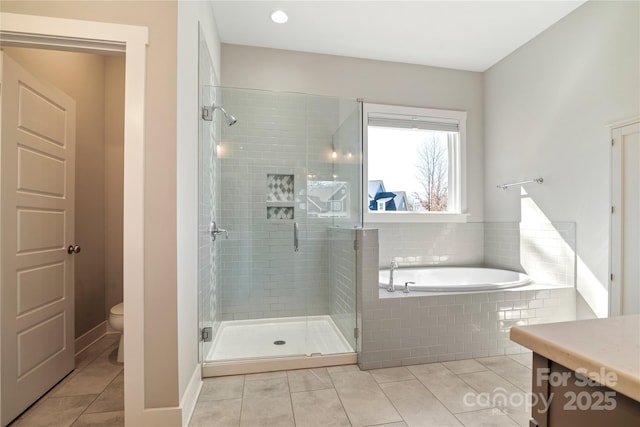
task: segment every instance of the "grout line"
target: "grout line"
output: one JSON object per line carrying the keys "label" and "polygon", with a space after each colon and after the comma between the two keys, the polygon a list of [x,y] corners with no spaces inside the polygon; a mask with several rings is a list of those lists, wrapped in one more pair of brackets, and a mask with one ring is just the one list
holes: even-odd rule
{"label": "grout line", "polygon": [[[54,389],[58,387],[62,387],[62,383],[66,381],[70,381],[77,375],[93,363],[103,352],[99,353],[81,368],[76,368],[76,358],[81,354],[91,349],[90,348],[106,338],[106,334],[99,339],[95,341],[76,355],[74,355],[74,369],[66,375],[54,385],[43,395],[35,402],[19,415],[13,422],[16,426],[20,425],[23,418],[34,412],[46,401],[51,398],[60,398],[82,396],[88,396],[92,394],[86,394],[71,396],[55,396],[52,394]],[[83,414],[86,409],[96,400],[94,399],[78,417]],[[102,393],[96,395],[96,399],[100,394]],[[77,417],[74,421],[77,421]]]}
{"label": "grout line", "polygon": [[[430,390],[428,386],[424,383],[417,377],[416,378],[419,383],[423,385],[445,408],[448,411],[453,415],[457,415],[452,411],[449,408],[445,403],[446,402],[441,401],[435,393]],[[437,362],[435,363],[439,363],[442,367],[450,372],[458,379],[463,382],[463,383],[469,385],[460,378],[458,374],[452,371],[448,368],[441,362]],[[471,387],[476,393],[480,394],[479,392]],[[413,372],[411,372],[412,374],[413,376]],[[460,413],[464,413],[466,412],[462,412]],[[476,359],[471,359],[474,360]]]}
{"label": "grout line", "polygon": [[289,403],[291,408],[291,412],[293,420],[294,426],[296,426],[296,415],[292,399],[292,395],[289,380],[289,371],[286,372],[286,377],[287,381],[286,381],[289,399]]}
{"label": "grout line", "polygon": [[[342,399],[339,392],[338,391],[336,387],[335,389],[335,383],[334,383],[330,373],[329,373],[327,369],[327,375],[328,375],[334,390],[339,401],[341,405],[341,407],[350,425],[353,426],[353,422],[350,417],[348,412],[347,412]],[[364,372],[359,369],[361,368],[358,367],[359,372]]]}
{"label": "grout line", "polygon": [[240,412],[238,418],[238,426],[242,426],[242,416],[244,404],[244,399],[245,399],[244,395],[246,382],[246,375],[242,375],[242,391],[241,395]]}
{"label": "grout line", "polygon": [[[463,379],[460,375],[465,375],[486,372],[490,372],[505,381],[514,386],[517,390],[525,392],[507,378],[489,367],[482,364],[476,359],[470,359],[480,363],[485,370],[460,374],[455,373],[441,362],[436,362],[444,369],[449,372],[477,393],[481,393]],[[460,422],[462,423],[455,413],[450,410],[426,385],[409,370],[409,371],[414,378],[395,381],[390,381],[387,383],[393,383],[413,381],[417,381],[452,415]],[[370,372],[363,371],[358,368],[358,372],[366,373],[373,379],[375,384],[392,406],[406,425],[406,421],[398,409],[393,403],[385,391]],[[341,408],[350,424],[352,424],[343,402],[341,396],[336,388],[331,375],[327,369],[327,374],[331,385],[338,398]],[[286,373],[287,385],[289,396],[289,402],[294,423],[296,422],[296,415],[292,398],[291,385],[289,381],[289,374],[293,371],[289,370]],[[246,376],[243,375],[242,395],[240,408],[239,423],[242,424],[242,410],[245,404]],[[463,414],[484,411],[495,408],[488,401],[488,406],[480,409],[458,413]],[[321,379],[314,369],[311,368],[307,370],[317,378]],[[509,413],[505,413],[516,425],[521,425]],[[517,363],[528,369],[529,368],[506,356],[509,360]],[[301,392],[316,391],[314,390],[302,390]]]}
{"label": "grout line", "polygon": [[[401,412],[396,406],[393,402],[392,400],[382,387],[376,382],[376,384],[381,391],[400,417],[402,421],[406,424],[408,424],[407,423],[403,416]],[[417,382],[424,387],[427,391],[433,395],[427,388],[426,386],[419,381]],[[375,382],[375,379],[372,374],[371,376],[374,380]],[[445,408],[448,412],[448,408],[445,407]],[[413,381],[411,380],[406,380],[409,381]]]}
{"label": "grout line", "polygon": [[[89,407],[104,394],[107,390],[116,380],[121,374],[119,372],[105,388],[102,392],[97,395],[95,400],[91,402],[91,403],[82,413],[81,415],[84,415]],[[116,410],[112,409],[110,410],[94,412],[90,414],[96,413],[115,412],[121,410]],[[124,401],[124,395],[123,397],[122,395],[123,399]]]}
{"label": "grout line", "polygon": [[[533,368],[530,366],[526,365],[518,360],[512,357],[514,355],[509,355],[506,357],[508,357],[512,360],[521,365],[531,370]],[[519,353],[518,355],[527,354],[525,353]]]}
{"label": "grout line", "polygon": [[[485,365],[483,365],[483,366],[487,367],[488,371],[489,371],[495,374],[499,377],[503,379],[512,385],[517,389],[525,393],[529,393],[531,391],[529,390],[524,390],[519,386],[510,380],[506,377],[502,375],[490,367]],[[530,368],[527,369],[531,370]]]}
{"label": "grout line", "polygon": [[[494,371],[490,368],[489,368],[488,372],[491,372],[498,376],[500,378],[506,381],[510,384],[512,385],[518,390],[522,392],[526,395],[528,392],[522,390],[521,388],[514,384],[506,378]],[[504,415],[505,415],[511,419],[516,425],[521,426],[509,413],[503,411]],[[463,381],[473,389],[477,392],[481,393],[476,389],[470,384],[465,381],[464,378],[459,378]],[[487,372],[488,371],[481,371],[483,372]],[[498,408],[496,409],[503,410],[499,408]],[[492,408],[496,408],[494,407],[492,406]]]}
{"label": "grout line", "polygon": [[[95,397],[84,409],[75,419],[71,425],[72,426],[76,423],[81,416],[85,414],[86,410],[98,399],[101,394],[99,394],[95,396]],[[82,396],[89,396],[87,395],[79,395]]]}
{"label": "grout line", "polygon": [[[490,410],[493,410],[497,408],[492,407],[488,408],[485,408],[466,412],[462,412],[458,414],[453,414],[459,422],[465,426],[466,427],[472,427],[472,425],[467,425],[456,415],[469,414]],[[517,425],[520,426],[520,424],[512,418],[508,414],[503,412],[502,416],[506,416],[507,417]]]}

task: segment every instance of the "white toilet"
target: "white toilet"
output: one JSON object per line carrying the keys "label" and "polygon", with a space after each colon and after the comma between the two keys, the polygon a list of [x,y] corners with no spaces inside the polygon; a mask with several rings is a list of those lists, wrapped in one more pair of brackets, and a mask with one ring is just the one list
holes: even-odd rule
{"label": "white toilet", "polygon": [[124,308],[123,303],[119,303],[110,309],[109,323],[112,328],[117,331],[121,332],[121,334],[118,351],[117,358],[117,362],[122,363],[124,362],[124,333],[123,335],[124,327]]}

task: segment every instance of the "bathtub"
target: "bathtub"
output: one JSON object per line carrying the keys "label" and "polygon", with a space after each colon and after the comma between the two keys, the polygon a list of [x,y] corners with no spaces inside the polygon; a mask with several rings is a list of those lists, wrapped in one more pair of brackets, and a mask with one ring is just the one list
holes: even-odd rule
{"label": "bathtub", "polygon": [[[530,277],[523,273],[506,270],[487,268],[455,267],[420,267],[416,268],[398,268],[394,270],[394,286],[397,291],[403,291],[406,282],[416,282],[409,285],[409,291],[438,292],[457,292],[484,291],[513,288],[527,285],[532,283]],[[390,269],[380,269],[379,274],[379,284],[381,288],[388,288]]]}

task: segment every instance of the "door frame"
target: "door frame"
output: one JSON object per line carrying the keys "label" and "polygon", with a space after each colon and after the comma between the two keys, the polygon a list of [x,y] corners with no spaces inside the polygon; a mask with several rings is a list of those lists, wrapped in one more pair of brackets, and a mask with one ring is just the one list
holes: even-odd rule
{"label": "door frame", "polygon": [[[609,186],[610,190],[610,224],[609,231],[610,242],[609,275],[609,310],[608,317],[621,315],[622,303],[621,284],[619,280],[621,275],[622,265],[622,243],[621,239],[622,235],[622,225],[619,219],[619,212],[620,206],[615,205],[621,199],[620,188],[614,188],[615,179],[614,174],[619,172],[622,166],[618,163],[614,164],[616,157],[614,153],[615,134],[617,130],[633,124],[640,123],[640,115],[609,124],[611,145],[610,148],[610,182]],[[615,219],[614,215],[618,215]]]}
{"label": "door frame", "polygon": [[0,31],[0,41],[3,45],[105,54],[124,54],[126,58],[125,73],[124,161],[123,232],[123,275],[124,301],[127,306],[127,331],[124,338],[125,346],[125,424],[130,425],[145,425],[144,384],[144,218],[145,122],[146,48],[148,44],[148,31],[147,27],[0,12],[2,27]]}

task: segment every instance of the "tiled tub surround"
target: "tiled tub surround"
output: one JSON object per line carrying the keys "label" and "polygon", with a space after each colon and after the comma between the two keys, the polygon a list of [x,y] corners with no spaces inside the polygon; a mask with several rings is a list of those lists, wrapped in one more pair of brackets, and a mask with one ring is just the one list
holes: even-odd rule
{"label": "tiled tub surround", "polygon": [[410,223],[404,224],[368,223],[366,228],[378,229],[379,241],[379,267],[388,268],[393,258],[401,265],[423,266],[432,265],[481,266],[484,261],[484,223]]}
{"label": "tiled tub surround", "polygon": [[499,268],[527,273],[535,282],[575,286],[576,252],[576,223],[566,222],[543,223],[489,222],[486,223],[453,223],[401,224],[375,223],[367,224],[367,228],[378,229],[379,237],[379,267],[388,268],[392,258],[402,266],[482,266]]}
{"label": "tiled tub surround", "polygon": [[560,285],[544,286],[539,284],[529,287],[493,292],[477,292],[454,295],[441,295],[396,292],[391,295],[378,287],[378,267],[380,258],[378,248],[378,230],[365,229],[357,232],[359,241],[358,262],[358,318],[362,333],[359,352],[359,364],[362,369],[369,369],[513,354],[527,351],[509,340],[509,327],[516,325],[525,325],[575,319],[575,288]]}

